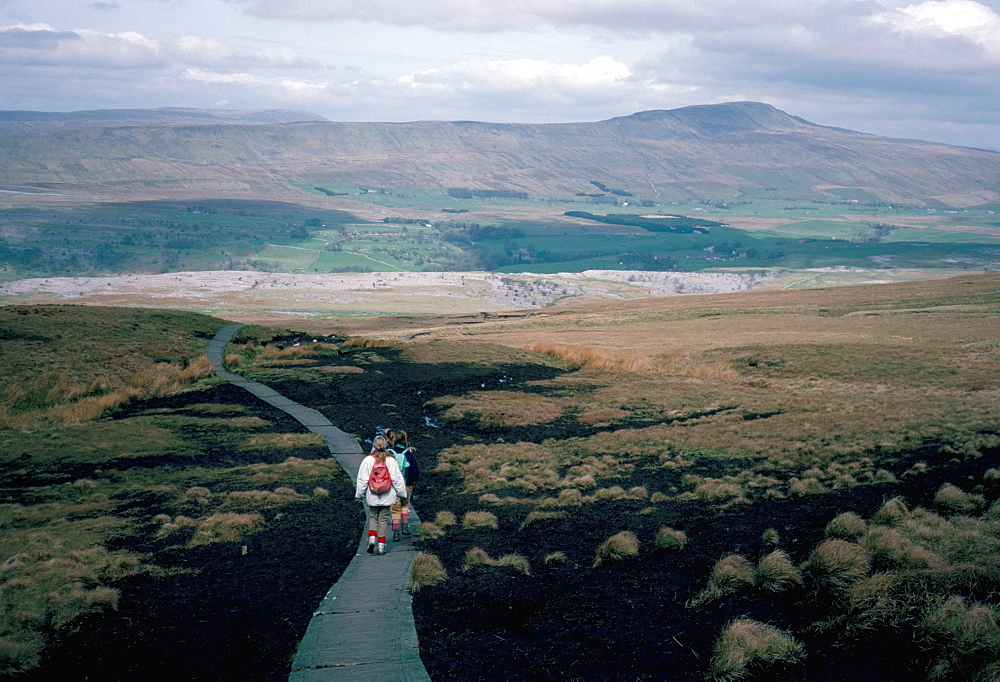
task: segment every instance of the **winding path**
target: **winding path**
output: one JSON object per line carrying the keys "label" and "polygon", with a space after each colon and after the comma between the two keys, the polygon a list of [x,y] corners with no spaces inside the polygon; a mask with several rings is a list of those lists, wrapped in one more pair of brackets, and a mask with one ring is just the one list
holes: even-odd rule
{"label": "winding path", "polygon": [[[430,680],[421,660],[412,611],[412,597],[408,591],[409,573],[416,551],[409,539],[389,545],[389,551],[383,557],[366,554],[367,536],[362,534],[356,555],[316,609],[296,654],[288,682],[319,682],[347,680]],[[356,439],[336,427],[321,413],[284,397],[266,385],[251,381],[224,368],[225,347],[243,324],[233,324],[221,329],[208,345],[207,354],[218,377],[248,391],[265,402],[288,413],[311,431],[324,436],[331,454],[354,483],[364,452]],[[411,509],[411,518],[420,523],[415,511]]]}

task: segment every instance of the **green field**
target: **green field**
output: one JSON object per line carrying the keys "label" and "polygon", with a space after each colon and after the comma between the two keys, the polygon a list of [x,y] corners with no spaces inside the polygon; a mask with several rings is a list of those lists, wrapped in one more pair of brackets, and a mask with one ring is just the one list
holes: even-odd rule
{"label": "green field", "polygon": [[[24,207],[0,209],[0,282],[29,277],[212,270],[256,270],[299,273],[326,272],[473,270],[544,273],[598,269],[698,271],[721,268],[795,268],[814,267],[995,269],[1000,245],[1000,221],[992,210],[938,210],[895,207],[854,195],[839,202],[795,202],[759,199],[724,203],[657,204],[644,199],[638,207],[631,198],[599,199],[580,197],[456,198],[444,190],[411,190],[323,185],[323,192],[307,186],[312,193],[347,198],[357,207],[376,205],[391,214],[379,223],[344,211],[282,202],[222,200],[191,202],[138,202],[67,207]],[[680,220],[709,226],[687,234],[652,228],[649,216],[688,216]],[[736,229],[749,221],[768,221],[766,229]],[[634,225],[600,222],[606,213],[618,223],[633,221]]]}

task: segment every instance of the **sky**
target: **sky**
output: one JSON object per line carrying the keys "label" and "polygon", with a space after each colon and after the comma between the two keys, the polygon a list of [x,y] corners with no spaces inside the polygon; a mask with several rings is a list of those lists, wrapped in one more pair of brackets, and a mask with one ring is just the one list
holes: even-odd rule
{"label": "sky", "polygon": [[736,101],[761,101],[816,123],[889,136],[1000,150],[1000,0],[581,0],[0,0],[0,110],[72,111],[92,109],[174,107],[307,110],[335,121],[468,120],[533,123],[595,121],[642,111]]}

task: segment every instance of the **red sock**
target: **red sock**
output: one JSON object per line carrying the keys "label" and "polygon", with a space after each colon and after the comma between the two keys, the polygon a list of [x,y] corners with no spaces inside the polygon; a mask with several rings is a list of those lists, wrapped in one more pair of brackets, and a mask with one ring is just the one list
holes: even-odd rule
{"label": "red sock", "polygon": [[377,535],[377,531],[371,530],[370,530],[368,534],[369,538],[375,537]]}
{"label": "red sock", "polygon": [[386,542],[386,538],[383,536],[378,538],[378,542],[383,544]]}
{"label": "red sock", "polygon": [[407,512],[403,512],[401,516],[402,516],[402,523],[406,524],[407,522],[408,524],[408,514]]}
{"label": "red sock", "polygon": [[392,526],[394,530],[398,530],[400,527],[400,522],[398,519],[393,521]]}

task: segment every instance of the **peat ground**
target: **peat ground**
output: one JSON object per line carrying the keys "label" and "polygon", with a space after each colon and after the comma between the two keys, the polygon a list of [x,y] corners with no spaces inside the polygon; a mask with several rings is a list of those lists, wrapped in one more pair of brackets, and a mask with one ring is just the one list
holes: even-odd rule
{"label": "peat ground", "polygon": [[[731,619],[745,615],[791,631],[807,648],[804,663],[768,676],[804,680],[926,680],[927,661],[905,652],[915,651],[909,632],[873,631],[860,643],[809,627],[829,614],[822,595],[806,587],[771,595],[751,590],[693,609],[684,604],[703,587],[713,564],[726,554],[741,553],[753,561],[774,548],[761,540],[765,529],[778,530],[780,545],[796,563],[804,561],[833,517],[846,510],[868,517],[887,499],[901,494],[911,506],[928,506],[941,483],[964,481],[1000,464],[996,451],[970,462],[955,462],[933,449],[883,457],[876,463],[901,477],[897,485],[865,485],[829,493],[722,508],[706,501],[603,500],[571,509],[569,518],[541,520],[520,529],[529,508],[511,505],[486,505],[463,491],[454,474],[434,471],[437,453],[454,444],[531,441],[593,433],[597,428],[566,420],[541,426],[480,428],[476,422],[441,422],[428,399],[493,388],[531,390],[524,382],[552,377],[558,370],[541,365],[477,366],[399,362],[395,349],[366,349],[377,362],[361,373],[344,373],[323,382],[295,380],[293,372],[260,379],[291,399],[322,411],[344,431],[370,435],[378,425],[407,429],[424,473],[413,500],[423,520],[433,520],[436,512],[486,510],[498,515],[499,529],[451,527],[443,538],[421,541],[422,549],[439,557],[448,571],[448,581],[415,594],[414,609],[423,660],[433,679],[659,679],[682,680],[704,679],[715,638]],[[246,557],[230,544],[157,553],[157,563],[193,572],[165,578],[135,578],[123,583],[119,611],[87,619],[49,655],[42,669],[24,679],[48,679],[53,673],[76,679],[282,680],[313,609],[353,555],[362,524],[348,481],[330,481],[331,496],[249,538]],[[713,459],[681,471],[639,467],[613,484],[664,492],[678,486],[682,473],[722,476],[738,465]],[[641,539],[638,557],[593,568],[595,549],[603,540],[626,529]],[[515,552],[529,559],[531,576],[501,566],[462,571],[465,553],[476,546],[494,557]],[[169,399],[171,407],[216,400],[262,410],[266,407],[238,389],[223,386],[209,395],[188,394]],[[656,550],[652,536],[664,525],[685,531],[689,541],[681,551]],[[931,464],[925,475],[905,478],[900,475],[918,461]],[[129,415],[164,406],[163,400],[133,404]],[[130,549],[156,553],[155,543],[122,540]],[[563,551],[566,562],[545,564],[544,556]],[[219,464],[230,465],[239,453],[218,452]],[[324,364],[352,364],[349,356],[322,358]],[[153,502],[135,501],[136,513],[148,514]]]}

